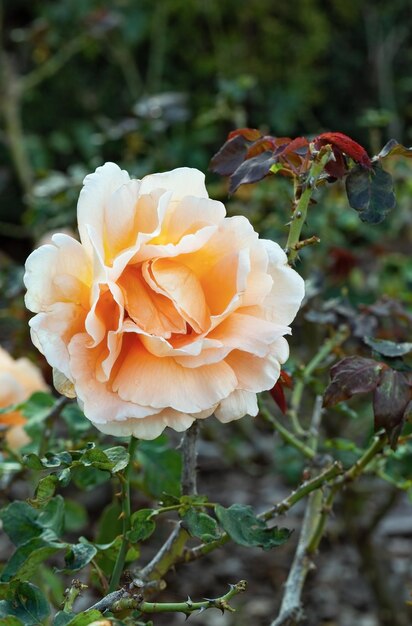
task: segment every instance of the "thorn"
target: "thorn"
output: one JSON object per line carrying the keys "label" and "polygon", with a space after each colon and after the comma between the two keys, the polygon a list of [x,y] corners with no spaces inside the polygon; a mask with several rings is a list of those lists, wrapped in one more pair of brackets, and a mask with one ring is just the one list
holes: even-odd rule
{"label": "thorn", "polygon": [[193,602],[191,598],[190,597],[189,595],[186,602],[186,603],[190,609],[193,605]]}
{"label": "thorn", "polygon": [[205,607],[203,606],[199,609],[198,610],[199,614],[205,611]]}

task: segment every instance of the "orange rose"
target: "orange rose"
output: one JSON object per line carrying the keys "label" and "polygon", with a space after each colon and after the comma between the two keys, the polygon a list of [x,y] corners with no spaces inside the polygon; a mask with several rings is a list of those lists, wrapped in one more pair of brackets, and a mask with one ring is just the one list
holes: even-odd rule
{"label": "orange rose", "polygon": [[279,375],[281,365],[288,357],[288,345],[284,337],[300,305],[304,292],[303,280],[287,263],[286,255],[276,243],[260,239],[246,217],[226,217],[223,203],[209,199],[201,171],[184,168],[135,180],[113,163],[107,163],[85,179],[78,205],[79,242],[66,235],[54,235],[52,243],[34,251],[27,260],[25,277],[27,307],[37,314],[30,322],[33,341],[56,371],[55,384],[67,394],[74,390],[87,417],[103,432],[121,436],[133,434],[144,439],[156,438],[167,425],[181,432],[195,421],[213,414],[221,421],[226,422],[257,412],[256,392],[272,388]]}
{"label": "orange rose", "polygon": [[[0,346],[0,408],[6,407],[23,402],[31,396],[35,391],[47,391],[47,386],[43,379],[39,369],[26,358],[22,358],[15,360]],[[5,436],[7,444],[11,449],[15,450],[20,448],[29,442],[29,438],[23,427],[27,419],[18,411],[11,411],[0,415],[0,428],[6,427],[6,434]]]}

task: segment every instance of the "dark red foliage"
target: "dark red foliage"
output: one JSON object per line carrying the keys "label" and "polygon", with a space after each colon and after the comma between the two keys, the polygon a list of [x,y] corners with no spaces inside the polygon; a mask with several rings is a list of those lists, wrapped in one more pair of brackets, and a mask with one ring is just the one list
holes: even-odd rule
{"label": "dark red foliage", "polygon": [[371,159],[364,148],[352,139],[344,134],[339,132],[327,132],[319,135],[313,141],[314,145],[317,150],[326,145],[331,145],[335,159],[335,161],[329,162],[325,168],[329,175],[335,178],[342,178],[348,171],[345,159],[345,156],[350,158],[358,164],[370,170],[372,166]]}
{"label": "dark red foliage", "polygon": [[272,397],[284,415],[287,410],[287,404],[285,395],[284,391],[284,387],[288,388],[292,388],[293,384],[292,378],[286,372],[282,370],[279,378],[277,382],[274,387],[270,391]]}

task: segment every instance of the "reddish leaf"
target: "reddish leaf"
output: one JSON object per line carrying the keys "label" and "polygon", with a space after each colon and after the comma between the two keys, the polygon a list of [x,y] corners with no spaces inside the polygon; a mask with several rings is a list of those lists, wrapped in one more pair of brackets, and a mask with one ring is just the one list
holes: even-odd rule
{"label": "reddish leaf", "polygon": [[245,159],[251,158],[266,151],[275,150],[277,146],[277,141],[274,137],[268,136],[264,136],[259,139],[252,144],[249,148],[246,155]]}
{"label": "reddish leaf", "polygon": [[408,158],[412,158],[412,147],[408,148],[399,143],[394,139],[390,139],[377,156],[377,158],[381,159],[392,156],[402,156]]}
{"label": "reddish leaf", "polygon": [[262,137],[262,133],[259,130],[250,128],[241,128],[230,132],[228,136],[228,140],[238,136],[242,136],[244,138],[248,141],[255,141]]}
{"label": "reddish leaf", "polygon": [[293,152],[301,156],[305,156],[308,148],[309,144],[308,140],[304,137],[297,137],[291,141],[285,142],[284,146],[281,152],[276,152],[275,155],[281,154],[284,156]]}
{"label": "reddish leaf", "polygon": [[382,372],[380,381],[373,394],[373,406],[375,421],[375,430],[382,428],[386,430],[392,447],[395,447],[406,416],[409,411],[409,405],[412,399],[412,389],[406,375],[401,372],[388,368]]}
{"label": "reddish leaf", "polygon": [[375,389],[380,382],[383,370],[389,369],[387,365],[381,362],[357,356],[350,356],[340,361],[332,367],[330,373],[331,381],[325,392],[323,404],[327,407],[333,406],[339,402],[346,400],[357,394],[366,393]]}
{"label": "reddish leaf", "polygon": [[273,399],[276,403],[284,415],[287,410],[287,405],[284,391],[284,387],[291,388],[293,387],[293,382],[291,377],[286,371],[281,370],[279,378],[275,385],[270,391]]}
{"label": "reddish leaf", "polygon": [[273,399],[278,406],[282,413],[285,414],[287,410],[286,400],[282,384],[279,379],[274,387],[269,391]]}
{"label": "reddish leaf", "polygon": [[270,172],[270,168],[277,162],[277,158],[273,156],[273,152],[266,151],[255,157],[243,162],[236,170],[231,177],[229,193],[234,193],[240,185],[253,183],[262,179]]}
{"label": "reddish leaf", "polygon": [[210,163],[210,170],[224,176],[230,175],[243,163],[248,147],[248,143],[240,134],[228,140],[213,157]]}
{"label": "reddish leaf", "polygon": [[335,159],[336,157],[336,149],[350,158],[357,163],[368,169],[372,167],[371,161],[365,149],[359,144],[345,134],[338,132],[329,132],[318,135],[313,142],[317,150],[324,145],[330,144],[334,149]]}

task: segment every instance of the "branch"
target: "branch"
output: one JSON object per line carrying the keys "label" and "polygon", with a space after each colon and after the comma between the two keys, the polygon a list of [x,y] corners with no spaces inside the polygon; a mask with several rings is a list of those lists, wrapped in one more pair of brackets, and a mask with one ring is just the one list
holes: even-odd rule
{"label": "branch", "polygon": [[182,444],[182,454],[183,458],[182,463],[182,474],[181,479],[182,495],[196,495],[197,493],[196,467],[197,463],[197,441],[199,430],[199,424],[197,420],[195,420],[189,429],[184,433]]}
{"label": "branch", "polygon": [[267,421],[274,427],[285,442],[294,447],[306,457],[312,461],[315,456],[315,452],[309,447],[301,441],[291,432],[280,423],[261,402],[259,405],[259,411],[262,417]]}
{"label": "branch", "polygon": [[202,612],[207,609],[214,608],[220,609],[224,614],[224,611],[234,612],[235,610],[229,605],[229,601],[236,595],[245,591],[247,586],[246,581],[242,580],[236,584],[230,586],[230,590],[221,597],[214,599],[207,599],[198,602],[194,602],[189,598],[186,602],[168,603],[152,603],[144,601],[142,595],[124,597],[112,603],[110,609],[114,614],[126,610],[138,610],[143,613],[151,613],[180,612],[188,616],[196,611]]}

